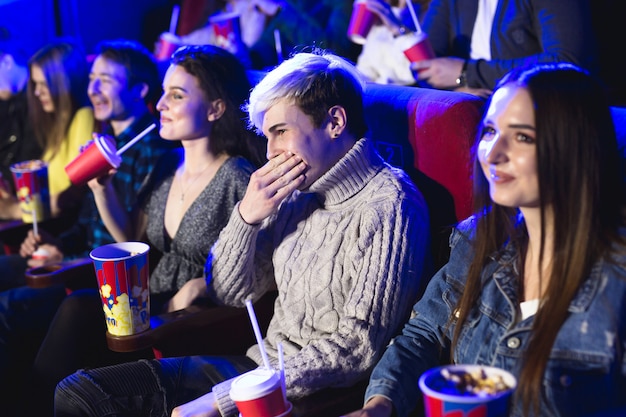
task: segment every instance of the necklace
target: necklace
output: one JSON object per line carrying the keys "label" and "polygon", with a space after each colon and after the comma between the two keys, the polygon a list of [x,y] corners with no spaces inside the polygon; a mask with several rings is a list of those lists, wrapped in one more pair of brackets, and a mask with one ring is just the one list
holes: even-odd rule
{"label": "necklace", "polygon": [[196,182],[202,175],[211,165],[212,164],[207,164],[199,173],[195,175],[191,182],[186,186],[188,187],[183,187],[183,177],[184,167],[179,177],[180,187],[180,204],[183,204],[185,199],[185,195],[189,190]]}

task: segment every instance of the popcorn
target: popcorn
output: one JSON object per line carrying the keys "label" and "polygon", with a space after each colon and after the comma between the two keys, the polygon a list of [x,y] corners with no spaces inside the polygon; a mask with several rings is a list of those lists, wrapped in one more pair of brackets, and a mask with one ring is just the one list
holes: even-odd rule
{"label": "popcorn", "polygon": [[25,161],[17,163],[13,165],[15,169],[32,171],[40,169],[46,166],[45,162],[41,160],[27,160],[29,161]]}
{"label": "popcorn", "polygon": [[482,367],[474,371],[469,371],[461,369],[456,369],[442,368],[441,375],[446,382],[445,388],[441,390],[452,394],[461,395],[490,396],[511,389],[504,380],[502,375],[488,375]]}

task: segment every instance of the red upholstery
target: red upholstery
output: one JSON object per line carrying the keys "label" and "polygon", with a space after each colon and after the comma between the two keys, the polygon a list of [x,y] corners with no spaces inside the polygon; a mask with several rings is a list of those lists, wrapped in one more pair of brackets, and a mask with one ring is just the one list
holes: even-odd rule
{"label": "red upholstery", "polygon": [[182,0],[180,3],[180,11],[176,34],[180,36],[186,35],[196,29],[205,25],[208,17],[221,9],[224,5],[226,1],[216,0]]}
{"label": "red upholstery", "polygon": [[400,167],[406,171],[423,194],[429,209],[431,234],[431,244],[435,269],[441,266],[447,261],[449,254],[448,238],[452,225],[468,216],[471,212],[472,175],[471,148],[475,140],[475,131],[481,117],[484,100],[466,94],[412,87],[369,84],[366,89],[365,100],[365,115],[370,130],[367,135],[375,141],[377,150],[390,164]]}
{"label": "red upholstery", "polygon": [[415,151],[415,167],[445,187],[451,194],[454,200],[456,217],[459,221],[470,215],[472,208],[472,173],[471,149],[473,145],[476,133],[476,127],[482,113],[482,100],[456,93],[452,93],[439,97],[432,96],[427,100],[423,99],[412,103],[416,108],[410,110],[410,124],[415,127],[409,133],[409,140]]}
{"label": "red upholstery", "polygon": [[[475,139],[476,127],[482,114],[483,100],[470,95],[444,91],[398,86],[386,86],[371,84],[367,86],[365,98],[367,121],[370,126],[370,137],[378,143],[378,151],[392,164],[401,167],[411,174],[412,169],[418,170],[445,188],[450,194],[454,202],[455,216],[457,220],[465,219],[471,212],[471,169],[470,152]],[[399,153],[390,155],[390,151]]]}

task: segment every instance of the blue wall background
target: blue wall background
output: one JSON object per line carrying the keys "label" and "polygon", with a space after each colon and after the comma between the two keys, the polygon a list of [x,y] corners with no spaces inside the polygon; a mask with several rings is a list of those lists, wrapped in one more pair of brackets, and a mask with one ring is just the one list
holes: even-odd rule
{"label": "blue wall background", "polygon": [[96,44],[102,40],[124,38],[139,41],[150,50],[154,50],[154,43],[160,33],[168,30],[172,8],[176,1],[169,0],[0,0],[0,42],[10,42],[21,49],[27,57],[56,37],[72,36],[82,43],[87,53],[92,53]]}

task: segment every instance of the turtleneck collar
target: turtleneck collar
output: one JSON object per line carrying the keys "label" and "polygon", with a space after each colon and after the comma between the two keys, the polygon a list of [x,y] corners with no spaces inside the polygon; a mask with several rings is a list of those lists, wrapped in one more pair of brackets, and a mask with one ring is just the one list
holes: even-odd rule
{"label": "turtleneck collar", "polygon": [[363,138],[356,142],[354,146],[328,171],[312,184],[305,192],[315,194],[323,206],[330,206],[342,203],[361,191],[365,186],[384,166],[384,162],[375,150],[371,140]]}

